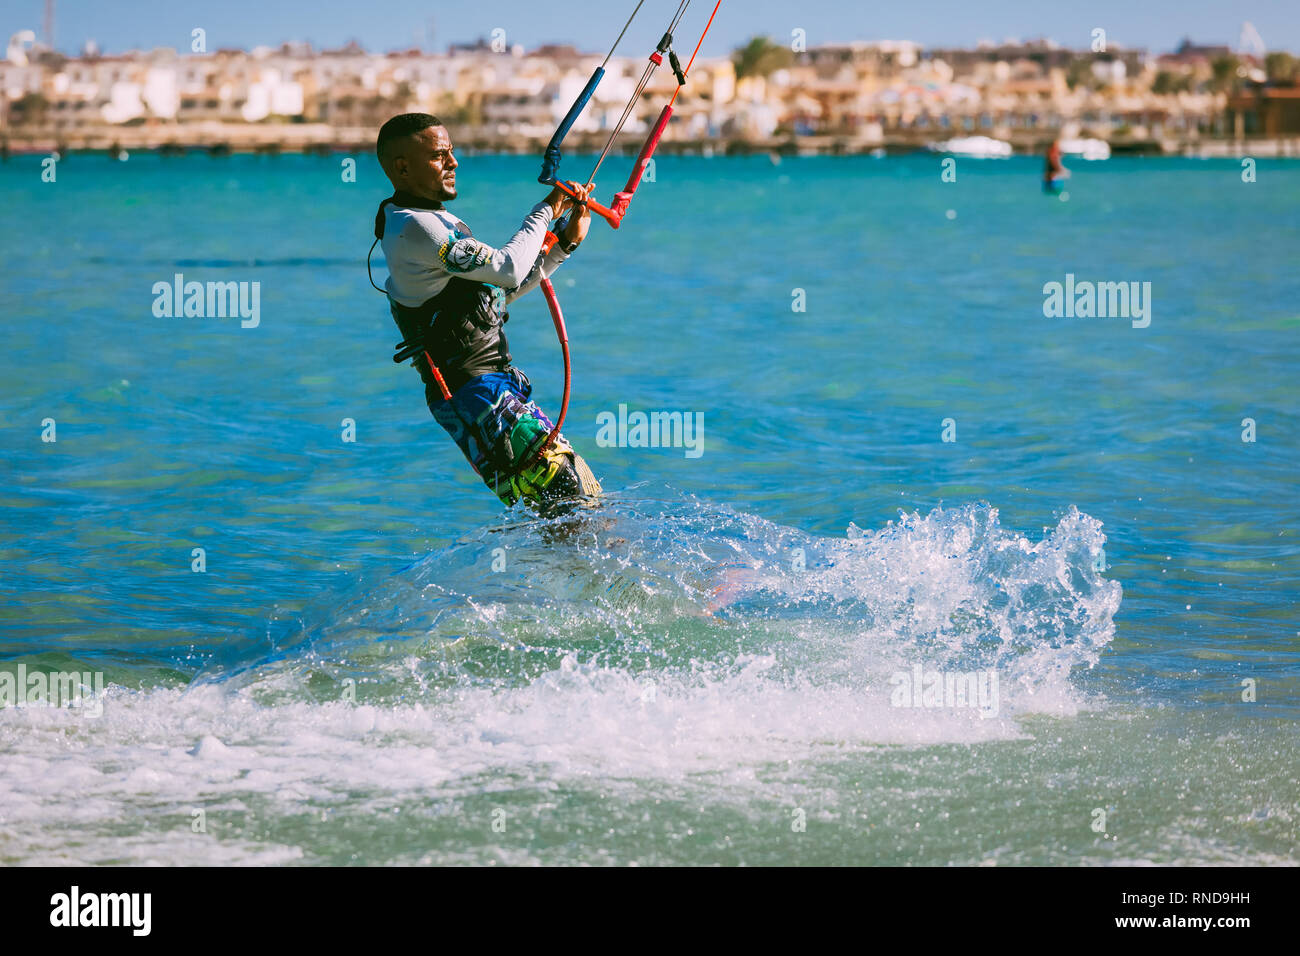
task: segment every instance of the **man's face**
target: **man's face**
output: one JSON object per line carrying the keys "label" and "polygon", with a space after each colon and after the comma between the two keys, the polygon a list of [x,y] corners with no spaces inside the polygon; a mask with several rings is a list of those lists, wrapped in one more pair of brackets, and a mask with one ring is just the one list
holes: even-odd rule
{"label": "man's face", "polygon": [[458,164],[453,154],[450,136],[444,127],[430,127],[413,134],[401,154],[395,158],[394,168],[401,188],[423,198],[443,202],[457,198],[455,171]]}

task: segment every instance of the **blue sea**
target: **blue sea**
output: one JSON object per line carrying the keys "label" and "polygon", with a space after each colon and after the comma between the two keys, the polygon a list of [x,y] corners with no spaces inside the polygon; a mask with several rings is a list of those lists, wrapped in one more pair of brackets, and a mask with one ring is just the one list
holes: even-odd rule
{"label": "blue sea", "polygon": [[[1073,166],[1065,195],[1040,191],[1040,159],[959,160],[951,183],[934,155],[841,158],[660,156],[617,233],[601,222],[554,278],[571,337],[574,390],[564,431],[609,492],[600,505],[552,522],[501,508],[427,411],[417,373],[390,360],[399,333],[364,270],[376,204],[392,191],[371,158],[301,156],[63,156],[46,183],[40,156],[0,163],[6,225],[0,237],[5,342],[0,368],[0,864],[1294,864],[1300,861],[1300,213],[1300,163],[1260,159],[1251,183],[1237,160],[1122,158]],[[463,155],[454,209],[486,243],[503,244],[542,193],[534,158]],[[543,298],[532,294],[511,306],[510,346],[545,409],[559,410],[563,361]],[[1047,316],[1047,285],[1136,282],[1145,316]],[[255,316],[177,316],[159,304],[176,278],[256,288]],[[678,413],[699,426],[698,444],[607,442],[600,421],[636,413]],[[31,690],[83,674],[71,703]],[[613,194],[631,159],[613,157],[596,192]]]}

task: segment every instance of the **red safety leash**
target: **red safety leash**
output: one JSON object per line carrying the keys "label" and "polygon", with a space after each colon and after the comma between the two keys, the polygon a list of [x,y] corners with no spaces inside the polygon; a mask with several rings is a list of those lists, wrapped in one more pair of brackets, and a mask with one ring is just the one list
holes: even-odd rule
{"label": "red safety leash", "polygon": [[440,371],[433,361],[427,350],[423,353],[444,397],[444,400],[450,401],[451,394]]}
{"label": "red safety leash", "polygon": [[552,284],[548,278],[542,278],[541,288],[548,305],[562,350],[564,369],[564,383],[561,407],[555,425],[542,444],[536,457],[540,459],[558,436],[566,416],[571,392],[571,361],[567,331],[559,302]]}
{"label": "red safety leash", "polygon": [[[562,351],[564,367],[564,383],[561,407],[556,422],[536,453],[530,460],[530,464],[540,460],[559,434],[566,416],[571,392],[571,361],[567,331],[559,301],[552,284],[548,278],[542,277],[540,285],[548,306]],[[541,256],[547,256],[559,238],[548,229],[541,250]]]}

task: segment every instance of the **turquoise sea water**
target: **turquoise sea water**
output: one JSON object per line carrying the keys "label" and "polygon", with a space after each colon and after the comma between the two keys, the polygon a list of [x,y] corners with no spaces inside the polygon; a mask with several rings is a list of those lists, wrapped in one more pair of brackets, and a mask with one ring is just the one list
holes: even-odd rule
{"label": "turquoise sea water", "polygon": [[[0,164],[7,216],[0,242],[6,347],[0,354],[0,672],[102,671],[108,684],[101,713],[33,706],[0,708],[0,862],[213,863],[1295,863],[1300,857],[1300,494],[1300,164],[1260,160],[1256,183],[1242,183],[1239,162],[1148,158],[1077,164],[1064,201],[1038,191],[1039,160],[958,161],[957,182],[941,182],[938,157],[802,159],[662,157],[619,233],[601,224],[555,279],[572,338],[574,391],[566,431],[611,495],[581,520],[553,526],[501,510],[427,412],[415,372],[389,361],[398,333],[363,269],[376,203],[390,191],[370,158],[344,183],[340,158],[195,156],[67,157],[47,184],[36,156]],[[533,159],[464,156],[454,208],[486,242],[501,244],[540,194]],[[1151,320],[1044,317],[1044,285],[1076,280],[1151,282]],[[620,408],[703,415],[704,452],[598,445],[597,417]],[[260,319],[155,317],[153,285],[185,280],[259,282]],[[511,348],[547,409],[558,407],[563,366],[544,302],[534,295],[511,308]],[[998,709],[898,706],[891,677],[914,669],[998,677]],[[628,160],[615,159],[598,193],[612,192]]]}

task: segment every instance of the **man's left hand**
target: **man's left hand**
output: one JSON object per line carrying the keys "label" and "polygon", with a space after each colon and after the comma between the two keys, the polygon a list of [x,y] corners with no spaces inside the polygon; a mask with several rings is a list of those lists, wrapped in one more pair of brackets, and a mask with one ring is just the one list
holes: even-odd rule
{"label": "man's left hand", "polygon": [[[561,241],[568,247],[575,247],[585,239],[590,225],[590,209],[584,204],[580,205],[575,202],[567,225],[560,236]],[[574,185],[574,193],[577,199],[585,203],[594,188],[594,183],[590,183],[585,186]]]}

